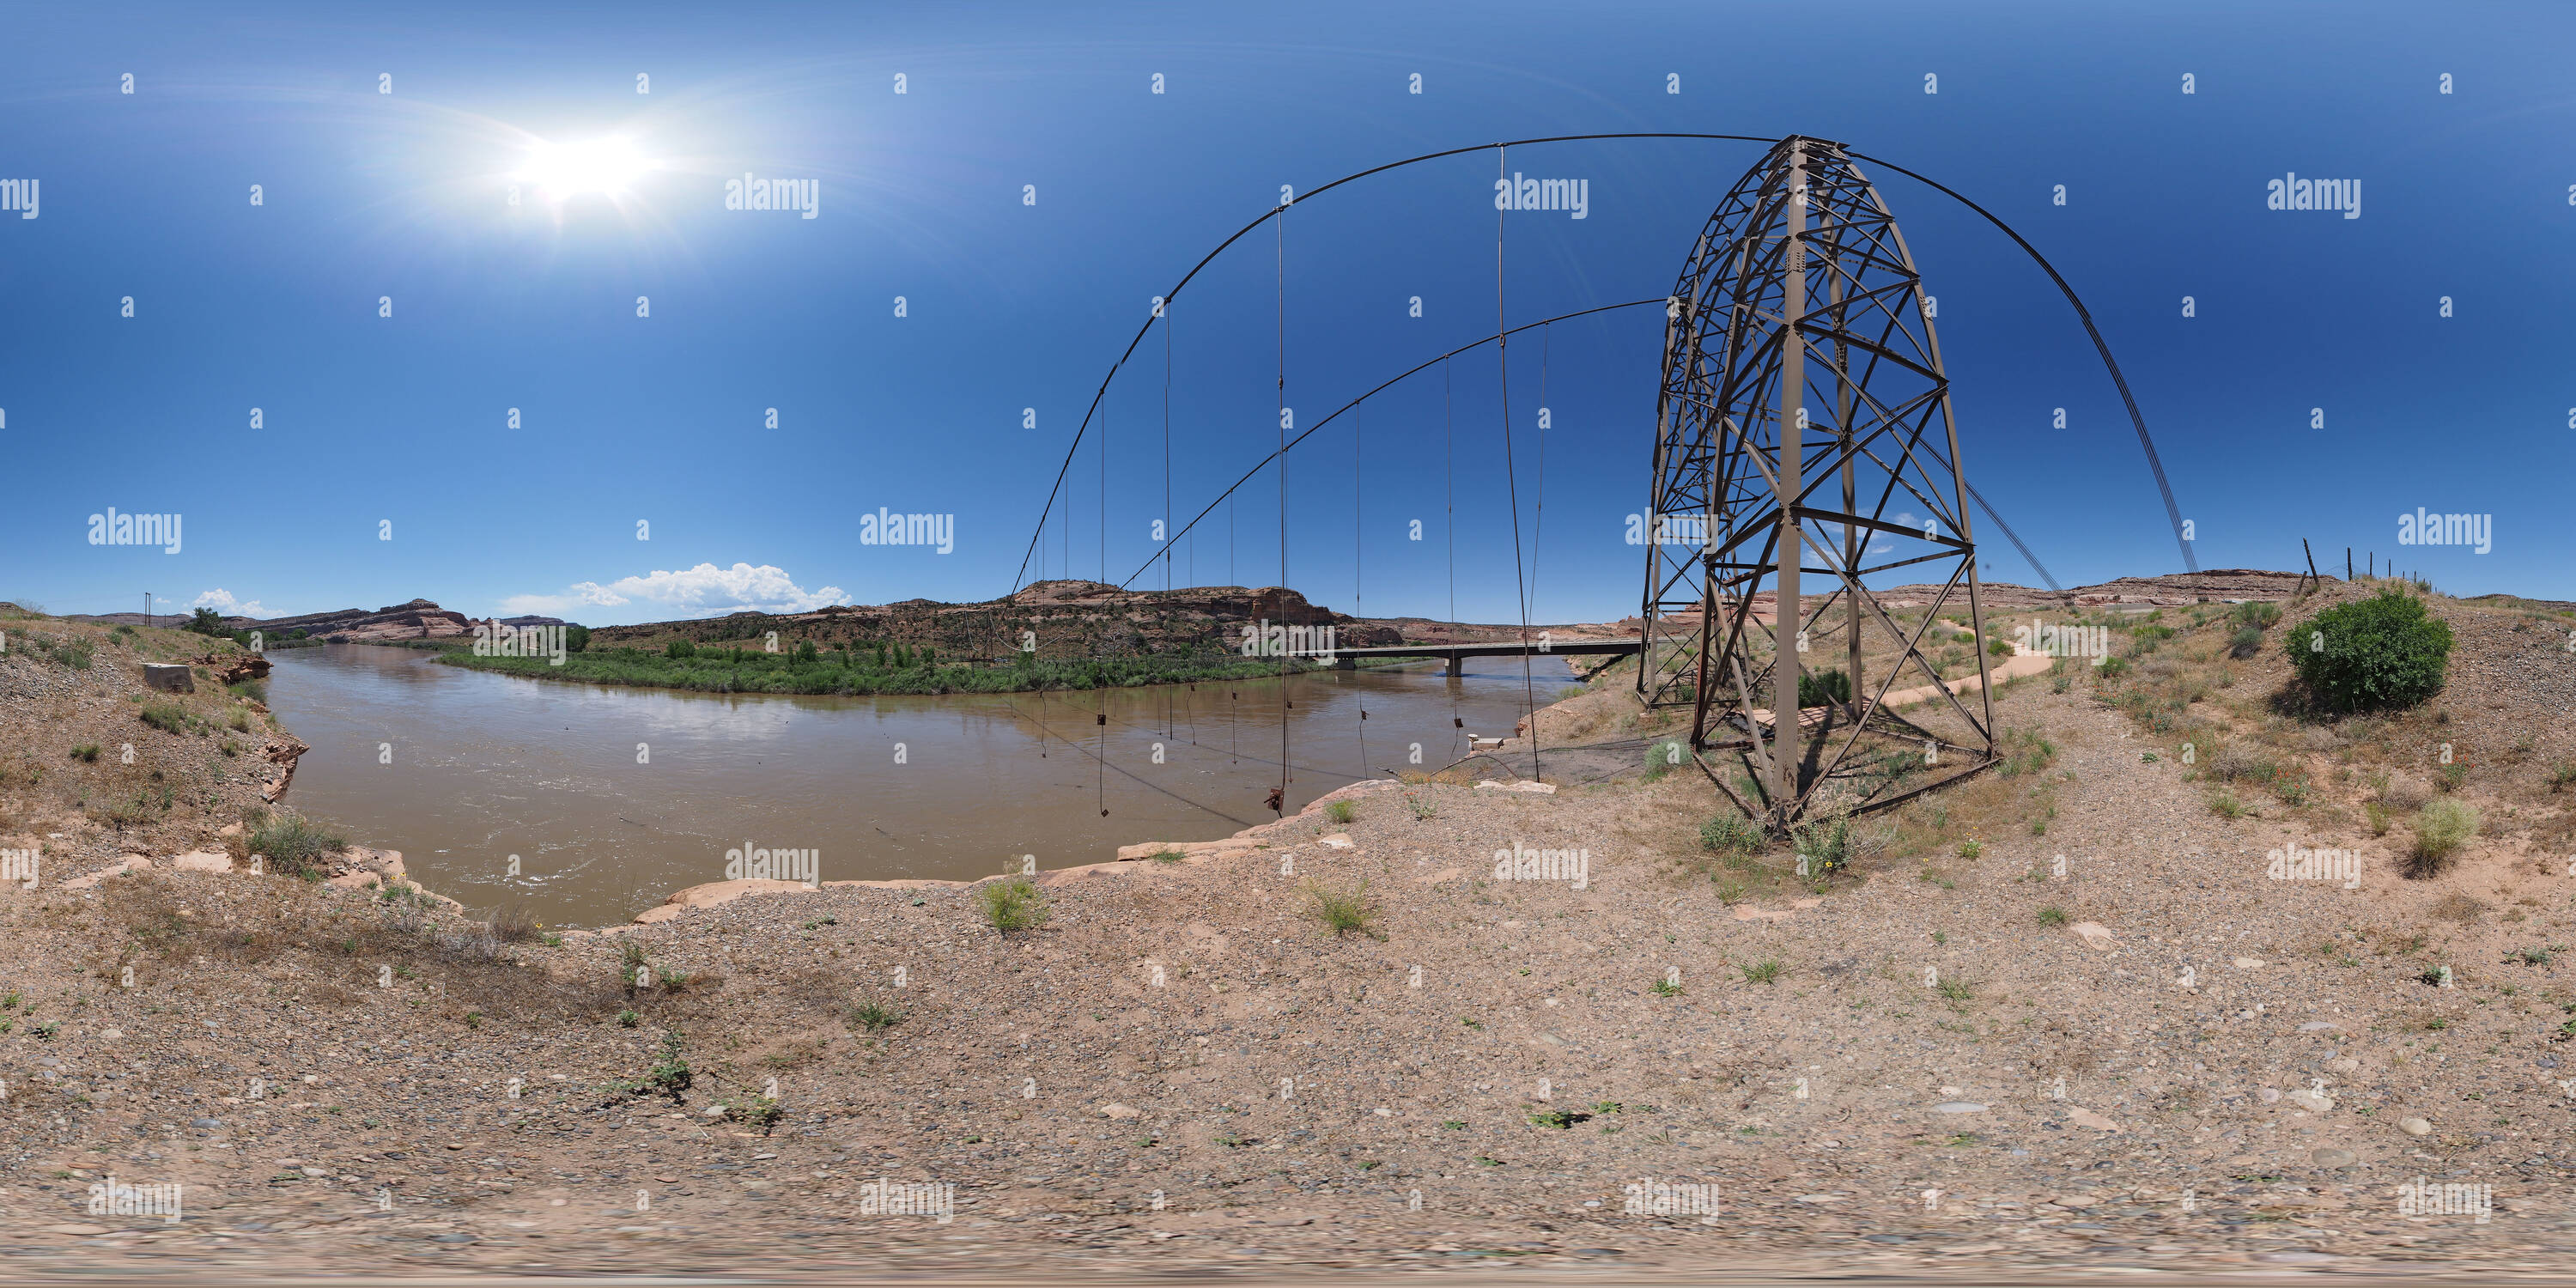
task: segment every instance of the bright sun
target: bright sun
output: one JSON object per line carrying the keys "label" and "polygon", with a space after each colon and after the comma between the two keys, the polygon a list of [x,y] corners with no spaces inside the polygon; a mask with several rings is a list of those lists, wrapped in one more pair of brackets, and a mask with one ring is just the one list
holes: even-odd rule
{"label": "bright sun", "polygon": [[612,196],[623,194],[638,177],[651,167],[631,139],[621,137],[610,137],[577,143],[536,143],[516,177],[533,185],[546,200],[560,202],[578,195],[594,193]]}

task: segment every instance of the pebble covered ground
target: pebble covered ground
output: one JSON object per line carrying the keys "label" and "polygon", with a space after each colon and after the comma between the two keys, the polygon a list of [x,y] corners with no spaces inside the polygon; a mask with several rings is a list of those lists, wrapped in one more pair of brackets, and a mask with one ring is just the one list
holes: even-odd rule
{"label": "pebble covered ground", "polygon": [[[2218,817],[2189,772],[2090,692],[2028,681],[2000,696],[2008,726],[2044,733],[2054,760],[1978,791],[2050,793],[2051,824],[1983,837],[1975,855],[1872,855],[1827,882],[1731,890],[1698,839],[1720,798],[1694,771],[1522,791],[1503,783],[1365,784],[1233,841],[1044,876],[1045,924],[1007,935],[985,923],[975,889],[935,885],[755,894],[611,933],[506,942],[428,901],[237,874],[154,871],[0,896],[8,1032],[0,1034],[0,1275],[238,1273],[306,1266],[322,1273],[1187,1274],[1355,1275],[1397,1269],[1949,1277],[2326,1272],[2552,1279],[2576,1270],[2576,1072],[2565,1068],[2572,880],[2522,831],[2484,838],[2438,879],[2402,879],[2395,837],[2320,834],[2313,815]],[[2269,850],[2336,843],[2361,855],[2358,885],[2270,876]],[[107,1182],[183,1185],[182,1219],[92,1214],[88,1200]],[[2418,1178],[2485,1202],[2486,1215],[2414,1211],[2399,1195]],[[1316,891],[1357,899],[1366,924],[1337,935],[1317,916]]]}

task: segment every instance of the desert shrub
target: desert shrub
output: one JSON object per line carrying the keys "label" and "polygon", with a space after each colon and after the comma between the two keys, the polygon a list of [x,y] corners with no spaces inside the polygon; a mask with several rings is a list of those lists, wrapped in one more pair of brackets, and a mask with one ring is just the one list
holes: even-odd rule
{"label": "desert shrub", "polygon": [[2410,852],[2410,874],[2420,876],[2436,875],[2451,866],[2466,841],[2477,832],[2478,820],[2476,812],[2459,800],[2445,799],[2426,804],[2414,823],[2416,836]]}
{"label": "desert shrub", "polygon": [[2410,708],[2441,690],[2454,637],[2448,624],[2429,614],[2421,600],[2392,589],[2376,597],[2327,609],[2290,632],[2283,643],[2290,661],[2307,690],[2320,705],[2339,712]]}
{"label": "desert shrub", "polygon": [[319,871],[328,856],[344,851],[348,844],[346,838],[299,814],[284,814],[273,817],[249,836],[246,842],[249,852],[264,855],[272,869],[282,875],[300,876]]}
{"label": "desert shrub", "polygon": [[1332,802],[1327,806],[1327,816],[1332,823],[1345,825],[1352,823],[1356,816],[1355,802],[1345,799]]}
{"label": "desert shrub", "polygon": [[874,1032],[890,1027],[902,1019],[901,1013],[889,1003],[878,997],[866,996],[854,1003],[849,1010],[849,1023],[863,1031]]}
{"label": "desert shrub", "polygon": [[2431,789],[2421,781],[2404,775],[2392,775],[2376,790],[2379,802],[2399,811],[2411,811],[2419,808],[2431,799]]}
{"label": "desert shrub", "polygon": [[2548,780],[2549,790],[2554,793],[2565,791],[2572,786],[2576,786],[2576,763],[2562,763],[2552,770]]}
{"label": "desert shrub", "polygon": [[1762,845],[1764,838],[1761,827],[1739,814],[1729,813],[1718,817],[1703,825],[1699,832],[1703,848],[1722,854],[1743,854],[1752,852]]}
{"label": "desert shrub", "polygon": [[186,733],[191,722],[187,710],[174,702],[146,701],[139,711],[139,718],[148,725],[175,734]]}
{"label": "desert shrub", "polygon": [[2238,744],[2228,744],[2219,748],[2210,758],[2208,772],[2213,779],[2223,782],[2249,781],[2257,783],[2268,782],[2278,774],[2278,767],[2273,761]]}
{"label": "desert shrub", "polygon": [[1348,891],[1334,891],[1310,877],[1301,888],[1309,900],[1309,913],[1333,932],[1337,938],[1353,931],[1371,933],[1370,923],[1378,910],[1366,897],[1366,882],[1362,881]]}
{"label": "desert shrub", "polygon": [[2264,633],[2260,628],[2248,625],[2238,628],[2230,639],[2229,656],[2240,659],[2253,657],[2260,649]]}
{"label": "desert shrub", "polygon": [[116,796],[90,802],[87,807],[89,817],[120,832],[153,822],[157,815],[151,800],[145,793],[137,792],[130,797]]}
{"label": "desert shrub", "polygon": [[543,928],[532,912],[523,905],[512,904],[503,906],[492,914],[489,923],[491,935],[498,941],[508,943],[530,942],[538,938]]}
{"label": "desert shrub", "polygon": [[101,754],[101,749],[96,743],[78,745],[71,749],[69,754],[71,758],[94,764]]}
{"label": "desert shrub", "polygon": [[2054,762],[2058,753],[2057,745],[2034,727],[2006,731],[2001,740],[2004,758],[1997,770],[2002,776],[2011,777],[2041,772]]}
{"label": "desert shrub", "polygon": [[92,663],[94,652],[92,644],[84,638],[56,638],[31,634],[27,638],[27,645],[40,657],[50,662],[75,670],[87,670]]}
{"label": "desert shrub", "polygon": [[778,1101],[762,1096],[750,1095],[729,1103],[725,1106],[727,1119],[758,1127],[764,1137],[770,1135],[775,1125],[783,1117],[783,1109]]}
{"label": "desert shrub", "polygon": [[693,1072],[682,1050],[682,1039],[676,1031],[666,1031],[659,1060],[642,1077],[611,1084],[607,1089],[614,1095],[669,1094],[677,1104],[684,1101],[684,1093],[694,1081]]}
{"label": "desert shrub", "polygon": [[236,696],[265,705],[268,699],[267,684],[262,680],[254,678],[244,680],[228,686],[228,691]]}
{"label": "desert shrub", "polygon": [[1050,916],[1050,910],[1045,897],[1032,880],[1023,875],[986,882],[975,887],[976,903],[985,920],[996,930],[1006,934],[1033,929],[1044,924]]}
{"label": "desert shrub", "polygon": [[2281,613],[2277,603],[2259,601],[2250,601],[2236,605],[2227,617],[2239,627],[2255,629],[2258,633],[2269,628],[2279,620]]}
{"label": "desert shrub", "polygon": [[2069,917],[2064,909],[2054,906],[2040,908],[2036,915],[2039,924],[2045,927],[2061,927],[2068,924]]}
{"label": "desert shrub", "polygon": [[1865,849],[1864,841],[1854,830],[1850,814],[1837,810],[1793,831],[1797,852],[1805,861],[1805,875],[1819,877],[1845,867]]}
{"label": "desert shrub", "polygon": [[1799,675],[1799,704],[1802,708],[1849,703],[1851,699],[1850,677],[1839,668],[1829,668],[1820,672],[1802,670]]}
{"label": "desert shrub", "polygon": [[666,647],[666,655],[673,659],[685,659],[695,657],[698,650],[692,641],[683,639],[671,641]]}
{"label": "desert shrub", "polygon": [[1738,966],[1739,971],[1746,982],[1767,984],[1776,982],[1785,969],[1783,963],[1776,959],[1769,959],[1762,962]]}

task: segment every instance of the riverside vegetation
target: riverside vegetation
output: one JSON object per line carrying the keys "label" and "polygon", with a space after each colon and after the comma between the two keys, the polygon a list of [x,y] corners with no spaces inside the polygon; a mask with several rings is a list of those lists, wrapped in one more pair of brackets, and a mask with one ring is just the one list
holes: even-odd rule
{"label": "riverside vegetation", "polygon": [[899,644],[823,649],[806,639],[772,653],[760,647],[709,647],[678,639],[657,652],[632,647],[568,652],[560,666],[547,657],[477,657],[468,646],[445,641],[438,661],[472,669],[545,679],[729,693],[740,692],[822,695],[989,693],[1127,687],[1209,680],[1250,679],[1321,669],[1326,665],[1306,659],[1248,658],[1216,644],[1139,656],[1104,659],[1040,659],[1024,653],[1012,664],[987,665],[939,660],[936,649]]}

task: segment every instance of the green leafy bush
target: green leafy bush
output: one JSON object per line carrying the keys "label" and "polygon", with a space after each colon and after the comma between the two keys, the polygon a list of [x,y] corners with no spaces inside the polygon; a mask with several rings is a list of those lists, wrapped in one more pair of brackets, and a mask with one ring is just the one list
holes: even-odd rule
{"label": "green leafy bush", "polygon": [[2284,641],[2293,668],[2318,703],[2338,712],[2405,708],[2423,702],[2441,689],[2454,636],[2448,624],[2430,614],[2421,600],[2393,589],[2373,598],[2328,608],[2292,631]]}
{"label": "green leafy bush", "polygon": [[975,887],[976,902],[986,921],[997,930],[1007,934],[1036,928],[1047,922],[1050,912],[1046,899],[1032,880],[1023,875],[986,882]]}
{"label": "green leafy bush", "polygon": [[1374,933],[1370,924],[1378,909],[1366,896],[1366,884],[1364,880],[1345,892],[1333,890],[1310,877],[1302,888],[1310,903],[1309,913],[1333,932],[1336,938],[1355,931],[1367,934]]}
{"label": "green leafy bush", "polygon": [[1802,670],[1799,675],[1799,704],[1802,708],[1824,706],[1830,704],[1848,704],[1851,699],[1851,688],[1849,676],[1839,668],[1829,668],[1819,672]]}
{"label": "green leafy bush", "polygon": [[2258,632],[2268,629],[2278,621],[2281,615],[2278,604],[2266,601],[2250,601],[2236,605],[2228,617],[2241,628],[2251,627]]}
{"label": "green leafy bush", "polygon": [[282,875],[301,876],[321,868],[326,856],[344,851],[349,843],[345,838],[301,815],[283,814],[272,818],[247,837],[247,852],[265,855],[272,870]]}
{"label": "green leafy bush", "polygon": [[1718,817],[1703,825],[1700,831],[1701,842],[1706,849],[1723,854],[1747,854],[1759,849],[1764,840],[1762,828],[1740,814],[1729,813]]}
{"label": "green leafy bush", "polygon": [[1850,814],[1836,810],[1794,830],[1797,853],[1806,860],[1803,876],[1820,877],[1846,867],[1861,849],[1861,838],[1854,833]]}
{"label": "green leafy bush", "polygon": [[698,650],[692,641],[683,639],[671,641],[666,647],[666,655],[673,659],[687,659],[696,656]]}

